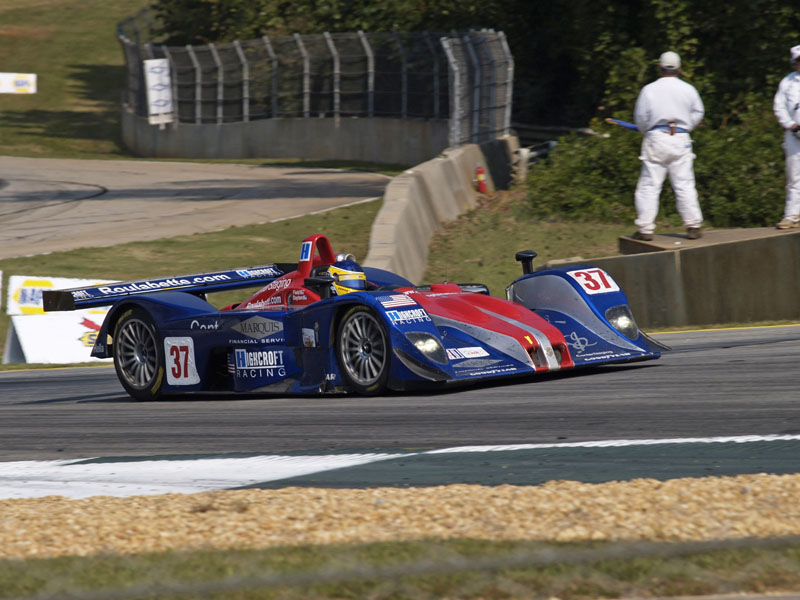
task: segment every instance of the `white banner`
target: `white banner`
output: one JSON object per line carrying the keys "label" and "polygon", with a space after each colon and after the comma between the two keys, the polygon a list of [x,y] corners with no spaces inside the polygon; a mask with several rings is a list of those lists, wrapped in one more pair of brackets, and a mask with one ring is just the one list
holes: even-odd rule
{"label": "white banner", "polygon": [[88,314],[89,310],[76,312],[52,313],[41,315],[22,315],[12,316],[4,352],[3,363],[22,363],[63,364],[87,362],[107,362],[112,359],[93,359],[90,354],[105,315]]}
{"label": "white banner", "polygon": [[3,363],[31,363],[62,364],[98,361],[89,356],[99,329],[109,309],[105,307],[66,312],[44,313],[42,306],[42,290],[47,289],[63,289],[108,283],[110,280],[103,280],[15,275],[9,277],[6,312],[12,316],[4,351]]}
{"label": "white banner", "polygon": [[149,59],[144,61],[145,84],[148,106],[148,119],[150,124],[158,124],[169,123],[174,120],[174,113],[169,59]]}
{"label": "white banner", "polygon": [[39,276],[14,275],[9,277],[6,312],[10,315],[21,315],[44,314],[42,306],[42,293],[44,289],[53,290],[66,289],[104,284],[111,281],[103,280]]}
{"label": "white banner", "polygon": [[37,93],[37,75],[28,73],[0,73],[0,93],[29,94]]}

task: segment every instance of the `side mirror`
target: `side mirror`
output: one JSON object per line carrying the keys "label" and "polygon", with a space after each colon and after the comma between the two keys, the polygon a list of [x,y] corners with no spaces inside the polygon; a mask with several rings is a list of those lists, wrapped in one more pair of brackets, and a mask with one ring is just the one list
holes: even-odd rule
{"label": "side mirror", "polygon": [[330,297],[330,288],[335,279],[334,277],[326,274],[305,278],[304,281],[304,286],[309,289],[320,295],[321,299],[325,299]]}
{"label": "side mirror", "polygon": [[529,274],[533,272],[533,261],[538,254],[534,251],[530,250],[524,250],[516,253],[515,257],[516,261],[521,262],[522,266],[523,274]]}

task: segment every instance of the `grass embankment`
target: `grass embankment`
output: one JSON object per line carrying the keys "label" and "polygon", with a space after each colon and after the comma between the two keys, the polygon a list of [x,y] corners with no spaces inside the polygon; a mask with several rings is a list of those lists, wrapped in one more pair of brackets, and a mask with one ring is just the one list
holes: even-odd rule
{"label": "grass embankment", "polygon": [[350,545],[286,547],[255,551],[204,552],[122,556],[74,557],[23,561],[0,561],[0,597],[77,597],[132,599],[213,598],[217,599],[328,598],[418,599],[427,598],[557,598],[563,600],[580,600],[600,598],[692,596],[748,592],[765,593],[800,589],[800,544],[777,549],[759,548],[701,551],[678,557],[669,557],[674,548],[666,546],[607,543],[552,544],[525,542],[491,542],[472,540],[451,540]]}
{"label": "grass embankment", "polygon": [[[512,191],[503,191],[480,199],[478,207],[455,221],[446,224],[436,234],[431,244],[427,271],[425,277],[427,281],[479,282],[487,284],[493,296],[505,297],[505,287],[522,274],[521,267],[515,260],[516,251],[531,249],[538,253],[534,266],[541,266],[549,262],[577,257],[594,258],[619,254],[618,238],[623,235],[629,235],[635,231],[633,223],[604,223],[589,221],[567,221],[554,216],[544,220],[531,215],[525,188],[520,188]],[[659,224],[659,233],[679,232],[683,229],[665,222]]]}

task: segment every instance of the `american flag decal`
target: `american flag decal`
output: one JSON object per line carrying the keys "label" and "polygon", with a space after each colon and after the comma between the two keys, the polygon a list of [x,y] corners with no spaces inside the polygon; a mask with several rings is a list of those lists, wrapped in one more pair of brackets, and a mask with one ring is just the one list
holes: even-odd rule
{"label": "american flag decal", "polygon": [[405,294],[394,294],[394,295],[378,297],[379,302],[386,308],[392,308],[404,306],[416,306],[417,304],[414,300]]}

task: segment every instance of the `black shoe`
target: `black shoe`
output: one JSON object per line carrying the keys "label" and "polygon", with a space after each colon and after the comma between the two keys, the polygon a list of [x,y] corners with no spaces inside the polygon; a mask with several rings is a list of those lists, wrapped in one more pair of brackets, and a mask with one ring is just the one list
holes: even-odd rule
{"label": "black shoe", "polygon": [[687,239],[693,240],[698,239],[702,237],[702,230],[698,227],[691,227],[687,229]]}
{"label": "black shoe", "polygon": [[653,240],[653,236],[652,234],[644,233],[637,231],[631,237],[636,240],[645,241],[651,241]]}

